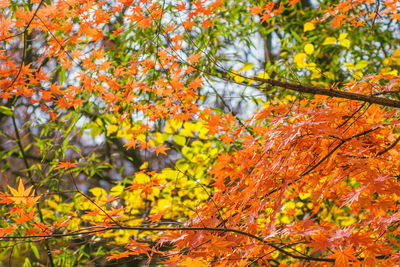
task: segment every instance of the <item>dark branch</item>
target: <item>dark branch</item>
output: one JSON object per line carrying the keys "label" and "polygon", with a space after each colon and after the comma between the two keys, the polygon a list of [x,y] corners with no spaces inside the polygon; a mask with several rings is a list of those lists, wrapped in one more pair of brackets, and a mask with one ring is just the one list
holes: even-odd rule
{"label": "dark branch", "polygon": [[303,93],[308,93],[316,95],[324,95],[332,97],[342,98],[352,100],[356,100],[366,102],[372,104],[376,104],[384,106],[391,107],[400,108],[400,101],[366,95],[350,92],[339,91],[331,89],[319,88],[321,87],[306,85],[289,83],[276,80],[272,79],[264,79],[256,77],[251,77],[252,80],[278,87]]}

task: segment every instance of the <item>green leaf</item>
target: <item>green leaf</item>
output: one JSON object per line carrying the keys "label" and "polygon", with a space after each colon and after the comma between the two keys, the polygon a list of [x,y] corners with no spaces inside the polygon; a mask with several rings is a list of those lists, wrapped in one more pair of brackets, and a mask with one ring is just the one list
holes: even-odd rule
{"label": "green leaf", "polygon": [[4,106],[0,106],[0,113],[1,113],[8,116],[13,116],[13,111],[9,108]]}
{"label": "green leaf", "polygon": [[102,133],[102,129],[96,124],[93,124],[90,132],[92,138],[94,138]]}
{"label": "green leaf", "polygon": [[37,259],[40,259],[40,255],[38,250],[36,246],[33,244],[31,244],[31,247],[32,251]]}
{"label": "green leaf", "polygon": [[61,68],[60,73],[59,71],[60,84],[64,84],[64,83],[66,80],[66,72],[64,68]]}
{"label": "green leaf", "polygon": [[295,31],[291,30],[291,33],[296,40],[297,42],[301,43],[302,41],[300,37]]}

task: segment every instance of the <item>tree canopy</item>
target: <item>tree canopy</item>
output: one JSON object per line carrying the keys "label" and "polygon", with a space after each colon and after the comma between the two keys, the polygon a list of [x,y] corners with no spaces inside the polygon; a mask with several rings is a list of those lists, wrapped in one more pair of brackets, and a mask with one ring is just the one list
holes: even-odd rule
{"label": "tree canopy", "polygon": [[2,0],[0,4],[0,156],[1,179],[0,206],[0,263],[12,266],[132,266],[155,265],[188,266],[394,266],[400,265],[400,145],[400,6],[398,0],[278,0],[272,1],[198,0],[194,1],[140,0],[30,0],[26,1]]}

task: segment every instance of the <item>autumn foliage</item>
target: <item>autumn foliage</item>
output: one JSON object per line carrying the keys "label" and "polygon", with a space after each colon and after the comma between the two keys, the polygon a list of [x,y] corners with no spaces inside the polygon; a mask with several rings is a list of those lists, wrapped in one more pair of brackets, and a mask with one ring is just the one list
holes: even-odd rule
{"label": "autumn foliage", "polygon": [[2,0],[0,4],[0,159],[2,191],[0,195],[0,263],[15,266],[100,266],[134,264],[185,266],[397,266],[400,262],[400,110],[400,49],[399,32],[400,6],[397,0],[283,1],[176,1],[140,0],[99,1],[93,0],[27,1]]}

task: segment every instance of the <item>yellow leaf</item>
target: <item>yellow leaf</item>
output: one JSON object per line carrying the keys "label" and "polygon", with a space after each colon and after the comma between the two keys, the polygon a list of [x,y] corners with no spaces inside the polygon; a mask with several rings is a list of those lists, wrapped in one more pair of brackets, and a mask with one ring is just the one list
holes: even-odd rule
{"label": "yellow leaf", "polygon": [[203,154],[199,154],[197,155],[191,160],[201,166],[202,165],[204,165],[207,159],[207,156]]}
{"label": "yellow leaf", "polygon": [[146,184],[150,182],[150,178],[147,174],[143,173],[139,173],[135,176],[134,181],[135,182],[139,184]]}
{"label": "yellow leaf", "polygon": [[392,57],[391,57],[394,62],[398,65],[400,65],[400,49],[396,49],[393,53]]}
{"label": "yellow leaf", "polygon": [[286,215],[285,215],[281,218],[280,219],[281,223],[286,224],[287,224],[291,223],[291,219]]}
{"label": "yellow leaf", "polygon": [[312,73],[311,78],[311,79],[315,80],[313,79],[319,79],[321,76],[321,72],[320,71],[316,71]]}
{"label": "yellow leaf", "polygon": [[337,40],[336,39],[335,37],[327,37],[324,42],[323,45],[331,45],[335,44]]}
{"label": "yellow leaf", "polygon": [[344,63],[348,70],[353,70],[355,67],[353,63],[346,63],[348,62]]}
{"label": "yellow leaf", "polygon": [[317,71],[316,64],[313,62],[311,62],[307,64],[306,67],[308,70],[313,71]]}
{"label": "yellow leaf", "polygon": [[304,24],[304,32],[311,31],[315,29],[315,24],[311,22],[308,22]]}
{"label": "yellow leaf", "polygon": [[287,95],[285,98],[287,99],[285,100],[292,101],[296,100],[296,97],[292,95]]}
{"label": "yellow leaf", "polygon": [[308,56],[304,53],[300,53],[296,55],[295,55],[293,60],[296,64],[298,68],[302,68],[306,66],[305,65],[304,63],[307,57]]}
{"label": "yellow leaf", "polygon": [[104,189],[99,187],[94,187],[96,188],[93,188],[89,190],[96,198],[96,199],[103,200],[101,199],[106,199],[107,193]]}
{"label": "yellow leaf", "polygon": [[341,40],[340,41],[340,45],[345,46],[343,47],[349,48],[350,46],[350,41],[347,39],[343,39]]}
{"label": "yellow leaf", "polygon": [[254,66],[254,64],[250,63],[245,63],[241,69],[238,71],[246,71],[252,69]]}
{"label": "yellow leaf", "polygon": [[353,217],[346,216],[346,218],[345,216],[341,222],[340,220],[340,223],[341,225],[347,227],[345,226],[350,226],[357,222],[357,220]]}
{"label": "yellow leaf", "polygon": [[114,186],[112,189],[111,187],[110,194],[112,196],[119,196],[125,189],[125,187],[121,185],[118,185]]}
{"label": "yellow leaf", "polygon": [[199,132],[199,138],[202,139],[208,139],[208,136],[207,135],[209,131],[206,127],[203,127]]}
{"label": "yellow leaf", "polygon": [[170,134],[174,133],[182,126],[183,122],[178,120],[169,120],[167,124],[167,125],[164,130],[166,133],[170,133]]}
{"label": "yellow leaf", "polygon": [[358,72],[353,73],[352,77],[357,80],[360,80],[363,76],[362,72],[360,71],[356,71]]}
{"label": "yellow leaf", "polygon": [[329,79],[332,80],[336,79],[335,78],[335,75],[331,72],[324,72],[324,76]]}
{"label": "yellow leaf", "polygon": [[391,64],[392,62],[392,58],[388,57],[390,58],[385,58],[382,63],[384,66],[387,66]]}
{"label": "yellow leaf", "polygon": [[387,75],[398,75],[398,71],[397,70],[393,70],[389,67],[385,67],[387,68],[383,68],[381,71],[382,74]]}
{"label": "yellow leaf", "polygon": [[174,140],[176,144],[183,146],[184,146],[186,142],[186,138],[182,136],[176,135],[173,137],[173,141]]}
{"label": "yellow leaf", "polygon": [[262,73],[260,73],[255,76],[262,79],[269,79],[270,77],[268,73],[264,72]]}
{"label": "yellow leaf", "polygon": [[359,70],[364,68],[368,66],[368,61],[366,60],[360,60],[362,61],[357,62],[355,66],[356,69]]}
{"label": "yellow leaf", "polygon": [[179,120],[170,120],[169,123],[172,128],[176,131],[182,126],[183,122]]}
{"label": "yellow leaf", "polygon": [[109,127],[108,125],[107,135],[110,135],[118,130],[118,126],[114,125],[110,125]]}
{"label": "yellow leaf", "polygon": [[338,39],[340,42],[340,40],[344,40],[348,35],[348,33],[341,33]]}
{"label": "yellow leaf", "polygon": [[305,45],[304,50],[306,54],[311,55],[314,51],[314,47],[313,45],[309,43],[310,44],[307,44]]}
{"label": "yellow leaf", "polygon": [[146,162],[145,162],[140,166],[140,170],[147,169],[149,164],[147,160]]}
{"label": "yellow leaf", "polygon": [[299,196],[301,200],[303,200],[309,198],[311,195],[311,193],[299,193]]}
{"label": "yellow leaf", "polygon": [[231,71],[231,72],[230,76],[234,78],[234,81],[238,83],[242,83],[245,79],[244,77],[240,75],[238,71]]}
{"label": "yellow leaf", "polygon": [[400,58],[400,49],[396,49],[393,53],[392,57],[393,56],[394,57]]}

